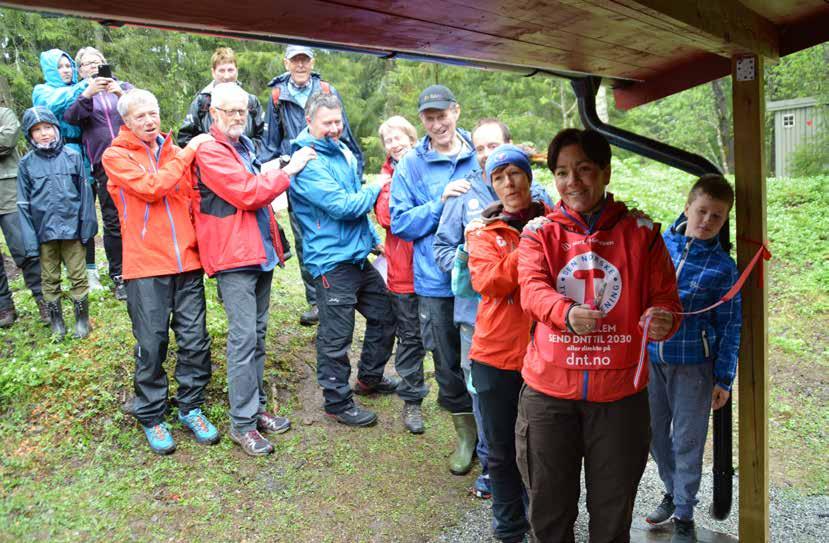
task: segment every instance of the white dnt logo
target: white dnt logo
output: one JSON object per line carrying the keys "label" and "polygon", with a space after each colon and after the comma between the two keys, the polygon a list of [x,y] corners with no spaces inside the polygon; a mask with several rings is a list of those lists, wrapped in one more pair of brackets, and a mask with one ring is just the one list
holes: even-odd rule
{"label": "white dnt logo", "polygon": [[595,303],[598,308],[606,313],[613,309],[620,298],[623,286],[621,276],[617,268],[612,264],[594,252],[586,252],[573,257],[560,271],[556,280],[556,288],[558,292],[580,303]]}

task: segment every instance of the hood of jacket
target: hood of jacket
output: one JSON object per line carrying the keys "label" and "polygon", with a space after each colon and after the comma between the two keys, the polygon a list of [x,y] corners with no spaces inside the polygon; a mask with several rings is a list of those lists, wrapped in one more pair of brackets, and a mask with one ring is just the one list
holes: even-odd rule
{"label": "hood of jacket", "polygon": [[[688,218],[682,212],[665,234],[666,242],[684,244],[688,242],[691,238],[685,235]],[[720,248],[719,236],[714,236],[712,239],[704,240],[695,238],[691,250],[696,253],[716,251]]]}
{"label": "hood of jacket", "polygon": [[[486,226],[499,221],[509,224],[510,217],[504,214],[503,204],[499,201],[495,201],[486,207],[481,213],[481,217]],[[528,220],[540,216],[545,215],[551,211],[542,201],[534,200],[530,204],[530,211]]]}
{"label": "hood of jacket", "polygon": [[[77,69],[74,61],[69,54],[62,50],[58,49],[51,49],[40,54],[40,63],[45,82],[52,87],[60,87],[78,83],[78,78]],[[71,83],[66,83],[62,80],[58,71],[58,64],[61,57],[65,56],[69,61],[73,71],[73,75]]]}
{"label": "hood of jacket", "polygon": [[322,138],[316,138],[310,134],[309,127],[305,127],[291,143],[295,146],[295,150],[301,147],[312,147],[317,153],[321,153],[331,155],[342,153],[347,147],[342,139],[334,140],[328,137]]}
{"label": "hood of jacket", "polygon": [[[430,137],[426,134],[416,145],[414,149],[417,156],[426,161],[447,160],[446,156],[430,148]],[[466,148],[462,148],[458,156],[458,160],[464,159],[471,155],[475,154],[474,146],[471,138],[471,134],[465,130],[460,128],[456,128],[456,132],[461,138],[466,146]],[[473,170],[480,171],[476,158]]]}
{"label": "hood of jacket", "polygon": [[[50,154],[59,153],[63,145],[63,139],[61,133],[59,121],[55,116],[47,107],[40,106],[27,109],[24,113],[22,127],[25,138],[30,147],[37,152],[46,152]],[[47,149],[40,149],[34,142],[31,136],[31,129],[36,125],[43,122],[51,124],[55,127],[57,134],[57,138],[54,145]]]}
{"label": "hood of jacket", "polygon": [[581,214],[567,208],[563,201],[559,201],[548,218],[553,221],[557,222],[568,230],[587,234],[597,230],[604,230],[612,228],[628,211],[627,206],[622,202],[616,202],[612,193],[608,192],[606,196],[604,204],[592,228],[589,228],[586,222]]}

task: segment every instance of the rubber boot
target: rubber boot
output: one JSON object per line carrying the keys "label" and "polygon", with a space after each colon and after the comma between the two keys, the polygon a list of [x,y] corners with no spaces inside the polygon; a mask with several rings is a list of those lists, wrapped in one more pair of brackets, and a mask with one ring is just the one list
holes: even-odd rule
{"label": "rubber boot", "polygon": [[455,449],[449,459],[449,468],[451,473],[455,475],[465,475],[470,471],[473,457],[477,441],[477,432],[476,425],[473,414],[471,413],[458,413],[452,414],[453,422],[457,435],[457,444]]}
{"label": "rubber boot", "polygon": [[75,338],[85,338],[89,335],[91,328],[89,321],[89,312],[88,297],[84,296],[82,299],[73,301],[75,319],[74,334],[73,334]]}
{"label": "rubber boot", "polygon": [[46,302],[46,305],[49,313],[50,321],[50,326],[52,334],[58,336],[58,339],[63,339],[66,334],[66,329],[62,312],[61,302],[59,299],[54,301]]}

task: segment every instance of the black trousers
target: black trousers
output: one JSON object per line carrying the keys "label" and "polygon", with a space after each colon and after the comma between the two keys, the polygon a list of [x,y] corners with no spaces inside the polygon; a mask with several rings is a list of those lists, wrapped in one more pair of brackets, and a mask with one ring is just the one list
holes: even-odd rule
{"label": "black trousers", "polygon": [[397,388],[397,395],[405,401],[414,402],[419,402],[428,395],[429,388],[425,383],[424,377],[423,362],[426,352],[420,334],[418,297],[414,294],[402,294],[390,292],[392,306],[396,323],[396,343],[395,368],[402,381]]}
{"label": "black trousers", "polygon": [[133,334],[136,340],[134,385],[135,395],[135,416],[142,425],[150,426],[161,422],[167,410],[168,380],[163,364],[167,356],[170,327],[175,334],[177,343],[175,378],[178,384],[177,399],[180,411],[184,413],[201,406],[204,401],[204,390],[211,377],[210,337],[207,332],[203,278],[202,270],[181,274],[128,280],[126,284],[128,312],[132,323]]}
{"label": "black trousers", "polygon": [[473,360],[471,367],[472,381],[478,396],[478,403],[484,433],[488,447],[488,464],[492,493],[492,509],[495,522],[494,536],[501,541],[521,541],[529,528],[525,507],[526,495],[516,461],[515,450],[515,427],[517,416],[519,394],[524,381],[520,372],[504,370]]}
{"label": "black trousers", "polygon": [[[90,238],[84,246],[86,253],[86,261],[87,267],[94,266],[95,264],[95,247],[94,236]],[[94,203],[97,198],[98,194],[97,182],[92,182],[90,186],[92,193],[92,204],[94,209]]]}
{"label": "black trousers", "polygon": [[545,395],[524,385],[520,395],[516,428],[516,458],[529,498],[529,519],[534,537],[538,543],[571,543],[575,541],[573,528],[578,514],[581,464],[584,460],[589,520],[589,536],[591,543],[629,543],[633,508],[639,482],[646,466],[650,440],[650,418],[647,390],[613,402],[593,402],[561,399]]}
{"label": "black trousers", "polygon": [[384,367],[391,355],[395,331],[395,321],[389,295],[381,276],[368,261],[364,260],[359,264],[343,263],[315,280],[320,320],[317,335],[317,380],[323,391],[325,412],[335,414],[350,409],[353,405],[352,393],[349,382],[351,368],[348,355],[353,338],[356,309],[367,320],[362,351],[358,367],[357,379],[368,385],[375,384],[382,378]]}
{"label": "black trousers", "polygon": [[107,189],[108,178],[104,169],[101,165],[96,165],[92,170],[98,186],[98,198],[101,210],[103,226],[103,242],[108,264],[108,275],[114,279],[122,275],[122,244],[119,215],[113,200]]}
{"label": "black trousers", "polygon": [[454,298],[418,296],[421,333],[424,347],[432,353],[435,365],[435,377],[438,383],[438,404],[452,413],[472,413],[472,400],[466,386],[460,362],[461,358],[460,332],[454,321]]}
{"label": "black trousers", "polygon": [[[7,247],[17,267],[22,269],[25,284],[31,291],[35,298],[42,298],[41,279],[41,270],[39,256],[26,256],[25,251],[19,214],[16,210],[10,213],[0,214],[0,229],[3,233]],[[0,309],[4,309],[13,305],[10,291],[8,286],[6,274],[4,269],[0,269]]]}

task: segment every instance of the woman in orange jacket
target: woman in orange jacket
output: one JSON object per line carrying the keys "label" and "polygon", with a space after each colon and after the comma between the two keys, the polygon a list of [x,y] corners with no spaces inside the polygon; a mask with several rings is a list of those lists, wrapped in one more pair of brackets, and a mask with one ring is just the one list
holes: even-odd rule
{"label": "woman in orange jacket", "polygon": [[478,309],[470,354],[472,382],[478,394],[483,429],[489,448],[489,470],[492,492],[495,537],[505,543],[522,541],[529,528],[524,503],[525,493],[516,463],[514,431],[520,390],[523,383],[521,368],[530,335],[531,321],[521,308],[518,278],[518,250],[521,230],[528,221],[549,211],[543,203],[531,201],[532,172],[529,160],[525,153],[514,145],[504,144],[495,149],[486,161],[485,174],[499,199],[482,212],[482,220],[475,220],[467,226],[467,245],[472,286],[482,297]]}

